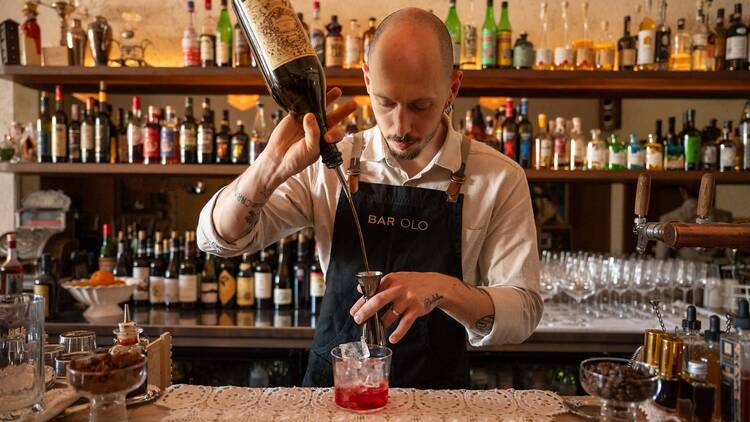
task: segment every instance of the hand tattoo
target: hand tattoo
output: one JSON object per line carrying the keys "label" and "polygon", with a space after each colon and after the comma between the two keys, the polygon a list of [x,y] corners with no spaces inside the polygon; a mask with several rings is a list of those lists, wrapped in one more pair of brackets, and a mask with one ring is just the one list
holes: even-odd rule
{"label": "hand tattoo", "polygon": [[425,310],[429,311],[433,309],[436,304],[444,297],[436,293],[431,296],[427,298],[424,299],[424,304]]}
{"label": "hand tattoo", "polygon": [[480,319],[475,322],[474,327],[479,334],[486,335],[490,333],[494,324],[495,316],[494,314],[490,314],[480,318]]}

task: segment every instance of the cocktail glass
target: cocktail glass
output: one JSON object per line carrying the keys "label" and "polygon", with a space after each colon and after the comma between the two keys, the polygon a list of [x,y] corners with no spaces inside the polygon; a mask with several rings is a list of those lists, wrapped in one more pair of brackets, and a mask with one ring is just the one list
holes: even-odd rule
{"label": "cocktail glass", "polygon": [[388,347],[373,345],[368,345],[370,357],[362,359],[343,357],[341,349],[338,345],[331,351],[334,383],[335,403],[340,407],[360,413],[372,412],[381,409],[387,404],[388,398],[390,364],[392,352]]}

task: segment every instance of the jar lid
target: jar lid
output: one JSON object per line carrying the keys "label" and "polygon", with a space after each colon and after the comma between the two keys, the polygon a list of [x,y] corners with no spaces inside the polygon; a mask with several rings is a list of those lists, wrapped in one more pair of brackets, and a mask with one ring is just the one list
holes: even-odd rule
{"label": "jar lid", "polygon": [[689,375],[698,377],[699,378],[703,378],[707,375],[708,369],[706,363],[701,361],[689,361],[688,363],[687,372]]}

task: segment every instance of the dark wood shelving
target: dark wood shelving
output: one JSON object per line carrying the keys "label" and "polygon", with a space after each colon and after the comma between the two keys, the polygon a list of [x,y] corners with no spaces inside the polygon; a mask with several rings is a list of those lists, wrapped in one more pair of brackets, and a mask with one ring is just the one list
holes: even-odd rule
{"label": "dark wood shelving", "polygon": [[[750,72],[670,72],[666,71],[644,72],[546,71],[519,70],[465,70],[460,95],[467,96],[589,97],[652,98],[750,98]],[[0,66],[0,79],[8,80],[35,89],[53,90],[55,84],[62,84],[69,90],[80,92],[96,92],[100,80],[107,82],[110,93],[199,94],[266,94],[267,90],[259,71],[253,68],[88,67]],[[328,85],[341,87],[346,95],[362,95],[366,94],[361,70],[326,69]]]}
{"label": "dark wood shelving", "polygon": [[[9,173],[31,175],[52,175],[60,177],[74,177],[90,175],[132,175],[230,177],[238,175],[245,169],[247,165],[201,165],[197,164],[187,165],[178,164],[174,165],[110,164],[90,164],[68,163],[57,164],[43,163],[0,163],[0,173]],[[525,169],[529,182],[591,183],[636,183],[640,170],[557,171]],[[673,172],[659,171],[650,171],[653,183],[698,183],[704,171]],[[750,184],[750,170],[741,172],[714,172],[716,183],[729,184]]]}

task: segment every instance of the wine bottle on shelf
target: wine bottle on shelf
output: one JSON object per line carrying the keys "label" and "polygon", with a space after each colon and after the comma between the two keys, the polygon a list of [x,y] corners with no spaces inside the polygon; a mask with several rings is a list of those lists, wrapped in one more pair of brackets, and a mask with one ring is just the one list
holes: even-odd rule
{"label": "wine bottle on shelf", "polygon": [[112,239],[112,228],[110,224],[104,224],[102,230],[103,237],[102,238],[102,243],[100,249],[98,263],[98,270],[111,271],[115,268],[115,260],[117,248]]}
{"label": "wine bottle on shelf", "polygon": [[497,27],[494,18],[494,5],[493,0],[487,0],[487,3],[484,22],[481,31],[481,65],[482,69],[491,69],[497,67]]}
{"label": "wine bottle on shelf", "polygon": [[267,142],[266,135],[267,137],[267,127],[264,106],[260,100],[256,102],[256,110],[252,128],[250,135],[248,148],[249,152],[249,163],[252,164],[264,150]]}
{"label": "wine bottle on shelf", "polygon": [[144,131],[141,108],[140,96],[133,96],[131,108],[132,114],[127,124],[127,150],[128,163],[134,164],[137,163],[142,163],[144,158]]}
{"label": "wine bottle on shelf", "polygon": [[726,53],[727,29],[724,22],[725,18],[725,9],[720,7],[717,11],[715,26],[713,30],[713,40],[709,44],[713,44],[714,68],[715,71],[722,71],[726,70]]}
{"label": "wine bottle on shelf", "polygon": [[215,142],[214,135],[215,133],[213,112],[210,106],[210,101],[209,97],[205,97],[202,104],[202,116],[201,121],[198,127],[197,138],[197,162],[200,164],[208,164],[213,163],[214,143]]}
{"label": "wine bottle on shelf", "polygon": [[215,308],[219,301],[219,288],[217,274],[216,258],[211,253],[206,253],[200,274],[200,290],[201,294],[200,298],[201,306],[208,309]]}
{"label": "wine bottle on shelf", "polygon": [[215,64],[215,38],[213,31],[215,27],[211,13],[212,4],[212,0],[205,0],[205,14],[199,39],[200,55],[201,67],[213,67]]}
{"label": "wine bottle on shelf", "polygon": [[119,231],[118,235],[117,252],[115,265],[113,271],[113,275],[120,278],[132,276],[132,262],[130,252],[127,246],[127,240],[124,231]]}
{"label": "wine bottle on shelf", "polygon": [[81,163],[92,163],[95,161],[94,152],[95,135],[94,134],[94,109],[95,111],[94,103],[95,99],[90,96],[87,100],[84,115],[81,124]]}
{"label": "wine bottle on shelf", "polygon": [[193,98],[188,96],[185,100],[185,116],[180,125],[179,134],[180,163],[185,164],[192,164],[197,163],[197,131],[196,122],[193,113]]}
{"label": "wine bottle on shelf", "polygon": [[160,161],[160,146],[161,128],[159,122],[159,112],[157,108],[153,106],[148,106],[148,113],[147,122],[143,127],[143,164],[158,164]]}
{"label": "wine bottle on shelf", "polygon": [[[251,48],[274,99],[281,107],[292,114],[295,119],[300,120],[306,113],[311,112],[315,115],[320,131],[320,146],[322,160],[328,168],[336,168],[342,164],[341,155],[335,145],[325,142],[323,136],[328,129],[325,117],[325,105],[326,84],[323,69],[307,38],[302,26],[288,2],[279,3],[263,2],[248,2],[240,0],[233,0],[238,19],[250,42]],[[286,26],[270,31],[260,28],[266,21],[273,5],[273,13],[292,20],[296,24]],[[285,42],[279,43],[277,39],[284,37]],[[330,52],[326,51],[327,59]]]}
{"label": "wine bottle on shelf", "polygon": [[16,233],[9,233],[6,238],[7,240],[7,256],[5,261],[0,267],[0,294],[6,295],[21,294],[23,291],[23,285],[24,271],[23,264],[19,261],[17,249]]}
{"label": "wine bottle on shelf", "polygon": [[55,105],[56,109],[51,121],[51,144],[52,162],[57,163],[62,163],[67,161],[68,138],[68,120],[64,108],[64,97],[61,85],[57,85],[55,91]]}
{"label": "wine bottle on shelf", "polygon": [[683,131],[680,135],[685,154],[685,170],[698,170],[700,165],[700,158],[701,136],[700,132],[695,127],[695,109],[691,109],[683,115]]}
{"label": "wine bottle on shelf", "polygon": [[[256,302],[255,297],[255,281],[254,277],[255,267],[252,254],[246,253],[242,255],[242,257],[237,274],[236,283],[230,287],[232,288],[236,288],[236,299],[237,305],[241,308],[250,308],[254,307]],[[234,282],[234,278],[229,278],[228,275],[226,279],[227,283]],[[227,288],[229,288],[231,284],[227,284]]]}
{"label": "wine bottle on shelf", "polygon": [[627,146],[621,139],[617,133],[611,133],[608,145],[608,162],[607,169],[612,170],[624,170],[627,166]]}
{"label": "wine bottle on shelf", "polygon": [[220,164],[231,163],[231,138],[229,122],[229,110],[224,109],[222,113],[222,119],[220,125],[220,129],[216,136],[216,144],[215,163]]}
{"label": "wine bottle on shelf", "polygon": [[625,16],[623,26],[623,36],[618,41],[618,70],[624,71],[633,70],[636,64],[637,46],[637,42],[630,32],[630,28],[631,16]]}
{"label": "wine bottle on shelf", "polygon": [[497,59],[499,68],[504,69],[512,68],[513,59],[512,28],[509,17],[509,9],[507,1],[501,1],[501,14],[500,19],[497,25],[498,31],[498,48]]}
{"label": "wine bottle on shelf", "polygon": [[565,118],[561,117],[557,117],[555,120],[555,127],[553,135],[554,144],[553,159],[553,170],[567,170],[569,167],[569,160],[570,142],[567,135]]}
{"label": "wine bottle on shelf", "polygon": [[570,131],[570,149],[569,168],[572,170],[580,170],[584,168],[585,162],[586,142],[583,135],[582,125],[582,121],[580,117],[573,117],[572,122],[572,128]]}
{"label": "wine bottle on shelf", "polygon": [[215,32],[215,65],[221,67],[231,67],[232,63],[232,46],[233,30],[227,8],[227,0],[221,0],[221,9]]}
{"label": "wine bottle on shelf", "polygon": [[515,120],[513,102],[512,98],[507,98],[505,105],[505,119],[502,125],[502,138],[501,138],[503,153],[514,161],[518,161],[518,147],[517,126]]}
{"label": "wine bottle on shelf", "polygon": [[244,34],[243,34],[238,22],[234,24],[233,33],[233,55],[234,53],[233,64],[234,67],[248,67],[251,65],[250,48],[247,39]]}
{"label": "wine bottle on shelf", "polygon": [[328,33],[326,37],[326,49],[325,47],[326,56],[325,63],[326,67],[341,68],[344,62],[344,39],[341,33],[343,27],[339,24],[337,15],[331,15],[331,21],[326,26]]}
{"label": "wine bottle on shelf", "polygon": [[532,69],[534,61],[534,46],[528,39],[528,33],[522,32],[513,47],[513,69]]}
{"label": "wine bottle on shelf", "polygon": [[601,129],[591,129],[591,138],[586,147],[586,170],[601,170],[606,169],[608,162],[608,146],[606,142],[601,139]]}
{"label": "wine bottle on shelf", "polygon": [[67,150],[68,161],[72,163],[81,163],[81,126],[79,106],[78,104],[72,104],[71,107],[70,121],[68,127],[68,152]]}
{"label": "wine bottle on shelf", "polygon": [[322,303],[325,292],[325,285],[324,276],[319,261],[319,255],[317,243],[314,248],[313,260],[312,261],[309,268],[310,292],[310,310],[313,315],[319,315]]}
{"label": "wine bottle on shelf", "polygon": [[629,143],[627,149],[627,159],[626,166],[628,170],[642,170],[645,168],[646,158],[645,150],[638,138],[637,134],[631,133],[629,136]]}
{"label": "wine bottle on shelf", "polygon": [[696,22],[692,36],[691,65],[691,70],[696,71],[714,71],[713,47],[709,49],[709,39],[711,38],[712,32],[708,24],[708,19],[702,7],[699,7],[696,15]]}
{"label": "wine bottle on shelf", "polygon": [[304,230],[298,233],[297,238],[297,252],[296,250],[297,259],[293,267],[293,276],[292,295],[293,309],[298,310],[308,308],[310,299],[309,274],[309,268],[307,263],[308,255],[307,247],[308,243],[305,234]]}
{"label": "wine bottle on shelf", "polygon": [[[255,292],[252,280],[253,276],[253,272],[252,263],[248,263],[246,270],[247,274],[242,272],[243,268],[241,264],[235,278],[234,261],[228,258],[224,258],[219,261],[218,277],[219,285],[219,305],[223,308],[228,309],[233,308],[235,304],[250,307],[255,305]],[[240,287],[240,276],[249,277],[251,281],[243,280]],[[246,288],[249,284],[251,292],[241,291],[241,288]],[[249,305],[243,305],[245,299]]]}
{"label": "wine bottle on shelf", "polygon": [[449,10],[445,22],[446,27],[451,37],[452,43],[453,61],[453,65],[456,69],[460,67],[461,37],[461,23],[456,8],[456,0],[450,0],[449,5]]}
{"label": "wine bottle on shelf", "polygon": [[667,23],[666,17],[667,11],[667,0],[660,0],[659,8],[659,21],[656,27],[654,43],[655,43],[654,50],[655,55],[654,60],[656,70],[666,70],[669,68],[671,36],[671,29]]}
{"label": "wine bottle on shelf", "polygon": [[149,294],[150,290],[149,284],[150,282],[150,264],[147,255],[146,249],[147,243],[145,230],[139,230],[138,233],[136,258],[133,260],[132,269],[132,277],[139,280],[133,295],[134,301],[136,306],[147,306],[150,302]]}
{"label": "wine bottle on shelf", "polygon": [[179,148],[177,140],[179,135],[177,125],[176,115],[171,106],[167,106],[164,119],[160,129],[160,147],[161,163],[162,165],[177,164],[179,159]]}
{"label": "wine bottle on shelf", "polygon": [[99,91],[99,109],[94,124],[94,154],[96,163],[110,163],[111,159],[110,145],[112,136],[112,124],[110,120],[110,115],[108,111],[107,102],[106,83],[101,80]]}
{"label": "wine bottle on shelf", "polygon": [[165,304],[165,275],[166,263],[163,257],[164,250],[163,252],[161,233],[157,231],[154,241],[154,256],[149,265],[149,303],[153,306],[160,307]]}
{"label": "wine bottle on shelf", "polygon": [[172,231],[169,252],[169,260],[164,275],[164,301],[167,307],[174,309],[179,307],[180,301],[179,251],[180,242],[176,231]]}
{"label": "wine bottle on shelf", "polygon": [[51,117],[49,107],[49,96],[46,91],[42,91],[40,95],[40,109],[39,116],[36,123],[37,139],[37,161],[40,163],[47,163],[52,162],[51,139],[51,133],[52,129],[51,122]]}
{"label": "wine bottle on shelf", "polygon": [[197,306],[199,286],[199,276],[194,259],[194,246],[191,232],[186,232],[185,239],[184,253],[179,268],[178,285],[179,283],[179,301],[183,309],[193,309]]}
{"label": "wine bottle on shelf", "polygon": [[275,310],[279,311],[284,310],[290,310],[292,307],[292,286],[293,282],[290,270],[289,254],[290,244],[284,237],[278,242],[278,264],[274,279],[273,294],[273,301]]}
{"label": "wine bottle on shelf", "polygon": [[234,164],[244,164],[248,163],[248,147],[249,139],[244,129],[244,125],[242,120],[237,120],[237,131],[232,135],[231,142],[231,162]]}
{"label": "wine bottle on shelf", "polygon": [[273,273],[272,268],[268,262],[269,258],[267,250],[262,250],[260,253],[260,259],[254,269],[255,295],[256,307],[260,310],[273,308]]}

